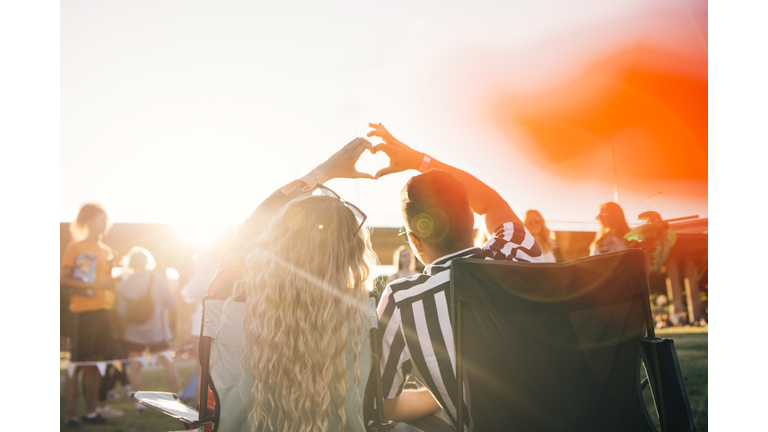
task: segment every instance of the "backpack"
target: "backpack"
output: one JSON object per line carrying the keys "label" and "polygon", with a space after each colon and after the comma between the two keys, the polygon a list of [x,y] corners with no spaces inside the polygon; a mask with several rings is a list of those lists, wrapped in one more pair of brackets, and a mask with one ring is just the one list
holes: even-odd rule
{"label": "backpack", "polygon": [[133,304],[130,308],[126,317],[127,323],[140,324],[146,323],[152,316],[154,312],[154,302],[151,293],[153,273],[150,273],[149,283],[145,294],[137,300]]}

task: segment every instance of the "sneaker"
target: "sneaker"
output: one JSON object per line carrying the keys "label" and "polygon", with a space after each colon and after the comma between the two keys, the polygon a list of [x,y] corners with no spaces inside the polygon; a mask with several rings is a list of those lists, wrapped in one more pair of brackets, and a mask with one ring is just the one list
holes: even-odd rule
{"label": "sneaker", "polygon": [[95,416],[90,418],[86,416],[83,416],[82,419],[83,423],[92,424],[106,424],[108,423],[107,419],[103,417],[99,414],[97,413]]}
{"label": "sneaker", "polygon": [[136,408],[136,411],[139,412],[145,412],[146,410],[146,406],[142,404],[138,403],[135,404]]}
{"label": "sneaker", "polygon": [[113,418],[120,417],[124,415],[123,411],[117,410],[112,408],[108,405],[106,405],[102,408],[97,407],[96,410],[97,414],[105,418]]}
{"label": "sneaker", "polygon": [[65,421],[64,420],[63,426],[66,428],[79,428],[80,424],[76,418],[71,418]]}
{"label": "sneaker", "polygon": [[130,385],[125,385],[123,388],[123,389],[125,393],[126,397],[130,398],[132,394],[132,389]]}
{"label": "sneaker", "polygon": [[110,399],[117,399],[121,396],[113,389],[107,392],[107,398]]}

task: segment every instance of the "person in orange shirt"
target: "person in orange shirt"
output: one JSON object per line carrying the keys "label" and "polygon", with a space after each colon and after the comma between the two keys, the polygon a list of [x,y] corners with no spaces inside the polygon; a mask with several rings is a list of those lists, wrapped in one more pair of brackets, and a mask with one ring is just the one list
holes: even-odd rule
{"label": "person in orange shirt", "polygon": [[[71,362],[105,360],[109,354],[111,339],[111,310],[115,300],[114,295],[117,285],[117,280],[111,278],[111,268],[114,257],[109,247],[100,241],[107,230],[108,220],[105,210],[99,204],[85,204],[80,209],[76,219],[70,226],[73,242],[67,246],[61,265],[60,285],[70,291],[70,309],[72,316]],[[97,411],[109,409],[104,401],[99,403],[105,406],[97,407],[97,398],[101,380],[101,376],[95,367],[84,366],[85,394],[85,414],[82,419],[84,423],[102,424],[108,421]],[[78,427],[79,423],[75,413],[75,404],[77,396],[77,373],[70,377],[68,373],[65,379],[65,427]]]}

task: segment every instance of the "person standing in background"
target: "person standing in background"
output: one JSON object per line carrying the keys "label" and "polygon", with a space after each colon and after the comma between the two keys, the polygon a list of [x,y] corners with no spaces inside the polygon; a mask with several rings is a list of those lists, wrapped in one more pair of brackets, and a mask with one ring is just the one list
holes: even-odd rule
{"label": "person standing in background", "polygon": [[600,205],[599,209],[599,213],[595,218],[600,222],[600,226],[593,241],[590,246],[590,255],[595,255],[619,251],[627,248],[628,244],[623,238],[630,230],[625,218],[623,210],[617,203],[611,202],[607,202]]}
{"label": "person standing in background", "polygon": [[[72,314],[71,361],[103,361],[110,355],[111,325],[111,309],[113,304],[117,281],[111,278],[111,270],[114,259],[111,249],[100,241],[108,229],[108,219],[105,210],[98,204],[88,204],[81,206],[76,219],[70,226],[73,241],[65,250],[60,269],[60,286],[68,289],[70,294],[70,310]],[[97,399],[102,377],[95,366],[83,366],[85,389],[85,414],[82,418],[84,423],[103,424],[108,422],[97,410]],[[77,396],[77,373],[71,376],[67,374],[65,378],[65,427],[80,427],[75,412],[75,404]],[[98,409],[118,412],[108,408],[105,401],[100,401]]]}
{"label": "person standing in background", "polygon": [[562,255],[561,251],[557,242],[548,228],[543,217],[539,211],[531,209],[525,213],[524,224],[541,248],[544,262],[563,262],[565,261]]}
{"label": "person standing in background", "polygon": [[398,279],[418,274],[420,273],[416,271],[416,259],[408,246],[400,246],[395,251],[393,259],[393,263],[397,269],[396,273],[389,276],[385,283],[388,284]]}
{"label": "person standing in background", "polygon": [[[134,391],[141,390],[140,370],[141,364],[136,358],[140,357],[146,348],[152,353],[158,353],[168,350],[171,333],[165,313],[165,309],[175,307],[175,300],[163,275],[152,271],[155,267],[155,261],[151,254],[146,249],[139,247],[133,247],[125,259],[132,274],[120,283],[117,290],[118,295],[117,310],[119,315],[127,318],[133,306],[145,295],[150,295],[153,303],[152,315],[146,322],[138,323],[126,320],[124,343],[129,358],[136,359],[129,365],[128,378]],[[163,355],[158,355],[165,370],[166,379],[171,392],[178,394],[179,386],[175,366],[172,360]],[[145,411],[145,406],[137,403],[135,408],[139,411]]]}
{"label": "person standing in background", "polygon": [[[113,364],[108,363],[102,377],[98,396],[97,411],[102,417],[109,418],[122,417],[124,412],[110,408],[106,403],[109,397],[115,399],[119,397],[115,390],[116,384],[121,383],[124,392],[127,397],[130,397],[132,391],[126,374],[122,367],[119,371]],[[114,308],[115,296],[110,294],[111,336],[109,343],[109,353],[105,360],[125,359],[125,354],[122,340],[124,329],[122,323]],[[118,262],[118,253],[113,250],[113,258],[112,262]],[[110,273],[113,275],[114,265],[111,265]]]}

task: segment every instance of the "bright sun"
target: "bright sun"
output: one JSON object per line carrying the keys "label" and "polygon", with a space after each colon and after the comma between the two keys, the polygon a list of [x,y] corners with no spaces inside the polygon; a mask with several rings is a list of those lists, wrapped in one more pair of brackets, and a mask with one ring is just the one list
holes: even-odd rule
{"label": "bright sun", "polygon": [[178,236],[183,240],[192,245],[198,250],[207,248],[214,244],[221,242],[227,242],[234,233],[234,228],[230,223],[222,219],[200,217],[195,219],[187,219],[173,224],[175,230]]}

